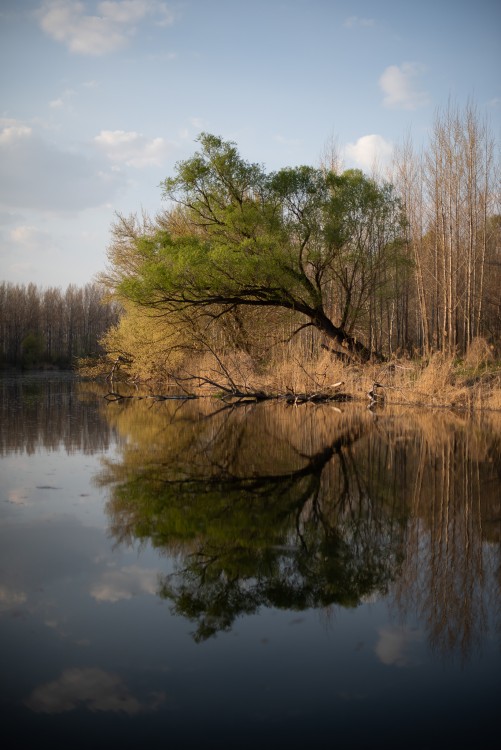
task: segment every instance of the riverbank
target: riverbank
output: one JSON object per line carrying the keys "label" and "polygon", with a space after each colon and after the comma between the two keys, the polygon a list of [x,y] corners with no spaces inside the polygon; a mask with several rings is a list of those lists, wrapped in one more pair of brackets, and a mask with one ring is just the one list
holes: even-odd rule
{"label": "riverbank", "polygon": [[192,359],[191,363],[174,372],[165,373],[165,377],[143,380],[134,371],[133,364],[107,360],[81,362],[78,371],[80,376],[92,379],[107,380],[111,393],[118,393],[117,385],[127,383],[146,388],[157,396],[188,395],[192,397],[219,396],[229,400],[284,398],[295,403],[307,401],[355,401],[474,410],[501,410],[501,361],[496,360],[484,342],[477,342],[462,359],[437,353],[425,359],[400,358],[381,364],[347,364],[334,359],[329,352],[322,352],[318,358],[297,358],[293,356],[267,367],[257,368],[245,354],[234,355],[224,360],[206,354]]}

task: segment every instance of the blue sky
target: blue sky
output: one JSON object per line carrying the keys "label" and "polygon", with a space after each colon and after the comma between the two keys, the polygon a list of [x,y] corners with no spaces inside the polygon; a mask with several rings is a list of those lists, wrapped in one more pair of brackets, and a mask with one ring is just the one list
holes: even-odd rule
{"label": "blue sky", "polygon": [[115,212],[156,212],[163,207],[158,183],[173,172],[175,163],[195,152],[197,135],[204,130],[236,142],[244,158],[263,164],[269,170],[300,164],[318,164],[328,142],[334,140],[346,166],[370,170],[375,157],[384,166],[396,144],[410,133],[416,145],[426,142],[436,111],[451,99],[462,107],[472,97],[481,116],[487,117],[499,144],[501,129],[501,4],[492,0],[353,0],[103,0],[1,0],[0,9],[0,280],[49,286],[84,285],[106,266],[106,249]]}

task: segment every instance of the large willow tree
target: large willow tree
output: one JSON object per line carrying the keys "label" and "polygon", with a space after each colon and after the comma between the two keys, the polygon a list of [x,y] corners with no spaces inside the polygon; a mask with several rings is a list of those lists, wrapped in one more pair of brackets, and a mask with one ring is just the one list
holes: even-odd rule
{"label": "large willow tree", "polygon": [[307,166],[288,168],[269,174],[259,165],[242,160],[234,144],[207,133],[199,137],[200,150],[188,159],[177,164],[175,175],[163,182],[163,195],[171,205],[164,217],[132,234],[128,243],[112,243],[109,253],[111,267],[107,280],[121,296],[161,314],[172,315],[175,320],[200,314],[218,319],[240,308],[279,308],[295,312],[298,320],[297,330],[312,325],[338,349],[363,361],[382,353],[374,350],[364,327],[373,298],[390,296],[401,259],[401,240],[404,221],[401,206],[390,185],[377,183],[354,169],[339,175]]}

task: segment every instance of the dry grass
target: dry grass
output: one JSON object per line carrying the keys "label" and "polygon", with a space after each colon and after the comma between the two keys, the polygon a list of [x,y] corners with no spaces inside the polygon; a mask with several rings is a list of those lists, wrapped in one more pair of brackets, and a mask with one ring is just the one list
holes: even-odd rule
{"label": "dry grass", "polygon": [[[483,339],[475,339],[464,357],[460,359],[437,352],[426,360],[401,359],[382,364],[345,364],[306,336],[296,338],[288,343],[270,347],[267,358],[239,349],[224,353],[205,351],[194,352],[187,359],[180,370],[177,385],[196,395],[214,395],[232,391],[249,394],[261,392],[270,396],[314,394],[333,395],[341,392],[366,403],[375,383],[382,384],[376,391],[383,395],[386,404],[396,404],[476,410],[501,410],[501,362],[495,362],[491,349]],[[158,392],[173,385],[171,381],[157,384]],[[92,377],[92,373],[84,371],[86,375]]]}
{"label": "dry grass", "polygon": [[326,394],[345,393],[357,400],[368,402],[368,395],[375,383],[382,384],[377,393],[383,394],[386,403],[464,409],[482,409],[501,410],[501,368],[476,344],[474,349],[462,360],[438,353],[426,361],[396,360],[384,365],[358,365],[341,363],[323,349],[317,358],[291,347],[279,353],[267,367],[258,368],[249,355],[240,352],[218,361],[211,355],[202,356],[191,368],[200,375],[199,387],[201,391],[208,393],[222,392],[218,385],[249,393],[262,392],[271,395],[290,394]]}
{"label": "dry grass", "polygon": [[435,354],[426,362],[417,362],[411,361],[393,362],[380,373],[378,380],[384,387],[388,401],[395,403],[414,404],[425,404],[431,406],[452,406],[467,395],[463,388],[458,388],[454,385],[453,366],[453,358],[440,354]]}
{"label": "dry grass", "polygon": [[[311,353],[295,349],[293,346],[289,346],[280,355],[276,357],[269,369],[268,376],[270,390],[279,393],[287,392],[292,394],[309,393],[324,393],[335,392],[340,389],[352,393],[360,388],[360,368],[352,366],[347,366],[334,359],[331,354],[322,349],[318,357],[312,357]],[[342,386],[337,385],[342,382]]]}
{"label": "dry grass", "polygon": [[397,361],[382,369],[377,379],[384,384],[388,402],[409,404],[474,409],[501,409],[501,363],[496,363],[489,347],[483,339],[475,339],[464,357],[460,359],[441,353],[436,353],[427,360],[421,361]]}

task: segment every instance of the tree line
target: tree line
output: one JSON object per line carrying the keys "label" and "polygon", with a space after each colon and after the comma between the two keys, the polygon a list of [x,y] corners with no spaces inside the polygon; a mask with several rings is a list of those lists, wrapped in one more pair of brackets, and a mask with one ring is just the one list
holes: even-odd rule
{"label": "tree line", "polygon": [[462,110],[451,104],[436,115],[428,146],[420,153],[416,153],[409,138],[397,151],[393,169],[393,179],[403,203],[407,222],[405,238],[406,250],[412,263],[412,272],[395,307],[398,343],[415,347],[424,354],[436,350],[450,353],[465,352],[475,337],[483,337],[499,349],[501,334],[501,236],[500,165],[496,157],[496,144],[486,121],[481,120],[474,104],[470,103]]}
{"label": "tree line", "polygon": [[267,173],[263,166],[243,160],[235,144],[205,132],[198,137],[199,149],[192,157],[177,164],[174,175],[162,183],[163,197],[169,205],[155,217],[117,216],[108,253],[109,267],[100,279],[126,310],[119,324],[108,331],[105,346],[141,363],[143,375],[179,367],[187,353],[210,352],[220,364],[228,353],[245,353],[258,368],[270,361],[269,350],[280,341],[293,340],[314,351],[324,348],[349,361],[383,360],[394,355],[427,356],[432,352],[461,355],[480,336],[499,352],[501,337],[501,215],[499,200],[499,164],[491,131],[471,101],[462,110],[451,103],[437,112],[427,145],[418,152],[409,138],[396,149],[391,169],[385,174],[339,169],[339,156],[333,149],[318,167],[303,166]]}
{"label": "tree line", "polygon": [[26,285],[1,282],[0,287],[0,365],[31,368],[50,365],[65,368],[71,367],[78,357],[98,355],[103,352],[99,342],[104,334],[119,319],[119,306],[117,302],[109,299],[103,286],[98,283],[89,283],[82,287],[71,284],[64,290],[58,287],[43,288],[31,283]]}

